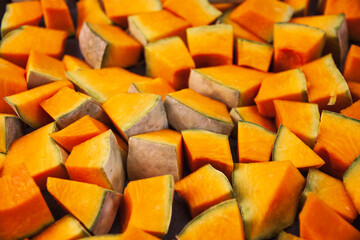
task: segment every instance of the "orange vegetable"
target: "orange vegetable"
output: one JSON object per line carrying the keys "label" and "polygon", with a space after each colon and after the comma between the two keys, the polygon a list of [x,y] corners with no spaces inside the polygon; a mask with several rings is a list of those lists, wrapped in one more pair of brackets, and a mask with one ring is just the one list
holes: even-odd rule
{"label": "orange vegetable", "polygon": [[343,176],[343,182],[347,192],[353,203],[359,214],[360,210],[360,192],[358,186],[359,186],[360,178],[359,179],[360,174],[359,173],[360,169],[359,165],[360,161],[360,157],[357,157],[353,162],[351,166],[348,169]]}
{"label": "orange vegetable", "polygon": [[91,68],[87,63],[82,60],[77,58],[70,55],[64,55],[62,62],[64,63],[66,71],[71,71],[87,69],[91,69]]}
{"label": "orange vegetable", "polygon": [[14,115],[10,114],[1,114],[0,112],[0,152],[4,153],[8,153],[7,152],[11,144],[19,138],[23,136],[23,123],[19,118]]}
{"label": "orange vegetable", "polygon": [[358,101],[354,103],[350,106],[349,107],[342,110],[341,109],[341,114],[342,114],[348,117],[354,118],[358,120],[360,120],[360,100],[358,100]]}
{"label": "orange vegetable", "polygon": [[347,56],[344,68],[343,74],[345,79],[350,82],[351,81],[357,82],[360,83],[360,47],[356,45],[351,45],[351,46]]}
{"label": "orange vegetable", "polygon": [[284,0],[284,2],[288,4],[292,7],[294,11],[293,16],[300,16],[307,15],[307,13],[309,9],[309,5],[311,1],[312,0]]}
{"label": "orange vegetable", "polygon": [[360,83],[354,82],[348,82],[348,86],[352,97],[353,101],[356,101],[360,100]]}
{"label": "orange vegetable", "polygon": [[162,100],[164,101],[167,94],[175,91],[166,81],[161,78],[156,78],[156,79],[148,81],[133,82],[130,86],[128,92],[131,93],[151,93],[155,94],[160,95],[162,96]]}

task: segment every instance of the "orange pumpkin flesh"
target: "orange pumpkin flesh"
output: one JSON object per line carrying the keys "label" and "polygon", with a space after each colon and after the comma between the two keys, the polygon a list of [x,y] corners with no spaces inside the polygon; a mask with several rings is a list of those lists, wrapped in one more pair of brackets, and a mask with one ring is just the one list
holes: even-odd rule
{"label": "orange pumpkin flesh", "polygon": [[91,69],[91,68],[86,62],[82,60],[77,58],[70,55],[64,55],[62,62],[64,63],[66,71],[73,71],[83,69]]}
{"label": "orange pumpkin flesh", "polygon": [[349,107],[342,110],[341,109],[341,114],[342,114],[348,117],[354,118],[358,120],[360,120],[360,102],[358,99],[358,101],[354,103],[350,106]]}
{"label": "orange pumpkin flesh", "polygon": [[360,100],[360,83],[354,82],[348,82],[349,91],[350,91],[352,98],[354,102]]}
{"label": "orange pumpkin flesh", "polygon": [[131,93],[151,93],[155,94],[160,95],[162,96],[162,100],[165,101],[165,98],[168,93],[175,92],[175,91],[166,81],[161,78],[157,78],[149,81],[133,82],[129,88],[128,92]]}
{"label": "orange pumpkin flesh", "polygon": [[345,79],[350,82],[350,81],[354,81],[355,82],[360,83],[360,67],[359,69],[360,63],[360,47],[356,45],[351,45],[350,49],[348,53],[344,67],[344,69],[343,74]]}

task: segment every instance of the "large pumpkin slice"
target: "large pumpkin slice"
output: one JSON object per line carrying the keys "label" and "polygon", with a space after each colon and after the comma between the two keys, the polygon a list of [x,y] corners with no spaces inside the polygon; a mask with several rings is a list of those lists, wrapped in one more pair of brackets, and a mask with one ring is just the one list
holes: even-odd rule
{"label": "large pumpkin slice", "polygon": [[341,66],[345,59],[348,47],[348,32],[347,25],[345,19],[345,15],[342,13],[335,15],[327,15],[313,16],[297,18],[293,18],[290,22],[294,23],[303,24],[314,27],[318,28],[326,32],[326,40],[324,48],[323,54],[331,53],[337,65]]}
{"label": "large pumpkin slice", "polygon": [[211,166],[209,163],[184,178],[175,184],[175,189],[179,196],[184,199],[187,203],[189,207],[191,214],[193,218],[213,206],[226,200],[233,198],[233,195],[231,185],[229,181],[225,175]]}
{"label": "large pumpkin slice", "polygon": [[64,55],[62,62],[64,63],[66,71],[72,71],[86,69],[91,69],[91,67],[84,61],[73,56],[69,55]]}
{"label": "large pumpkin slice", "polygon": [[168,127],[168,123],[161,96],[148,93],[120,93],[107,100],[102,106],[118,130],[127,141],[129,137],[139,134],[163,129]]}
{"label": "large pumpkin slice", "polygon": [[197,68],[202,67],[207,67],[212,66],[232,64],[233,60],[233,33],[232,26],[224,24],[217,24],[213,25],[188,28],[186,31],[187,38],[187,42],[191,56],[193,57],[195,64]]}
{"label": "large pumpkin slice", "polygon": [[275,0],[264,1],[260,0],[249,0],[251,1],[246,1],[238,6],[235,10],[233,10],[230,16],[231,20],[239,24],[250,31],[254,33],[259,37],[268,42],[271,42],[273,38],[273,31],[274,23],[279,22],[285,22],[289,21],[293,13],[293,10],[291,6],[285,3]]}
{"label": "large pumpkin slice", "polygon": [[300,237],[307,239],[330,240],[338,240],[336,239],[351,240],[360,239],[360,232],[329,207],[329,206],[313,193],[308,193],[307,199],[303,208],[299,215],[300,227]]}
{"label": "large pumpkin slice", "polygon": [[99,235],[108,233],[114,221],[120,202],[122,198],[122,194],[111,191],[92,184],[85,183],[49,177],[47,181],[47,189],[54,198],[69,212],[75,217],[90,231],[94,234]]}
{"label": "large pumpkin slice", "polygon": [[180,133],[169,129],[163,129],[158,131],[150,132],[134,136],[129,139],[129,152],[127,162],[127,173],[130,180],[135,180],[169,174],[173,176],[175,182],[182,178],[183,165],[182,146],[182,138]]}
{"label": "large pumpkin slice", "polygon": [[277,162],[253,163],[247,164],[243,163],[235,164],[233,176],[233,189],[241,211],[244,225],[245,235],[246,239],[264,239],[272,237],[281,230],[289,226],[294,222],[298,208],[299,198],[304,186],[305,182],[304,178],[291,162],[287,161],[275,161]]}
{"label": "large pumpkin slice", "polygon": [[358,101],[354,103],[349,107],[342,110],[341,109],[341,114],[342,114],[348,117],[354,118],[360,120],[360,102],[358,99]]}
{"label": "large pumpkin slice", "polygon": [[297,68],[320,57],[322,53],[323,49],[325,45],[326,36],[325,31],[318,28],[312,27],[306,25],[291,23],[277,23],[274,27],[274,71],[278,72],[287,70]]}
{"label": "large pumpkin slice", "polygon": [[56,58],[61,58],[65,49],[65,44],[67,36],[67,33],[63,31],[48,29],[32,26],[24,26],[20,28],[13,31],[1,40],[0,45],[0,57],[10,61],[22,67],[25,67],[31,50],[40,52]]}
{"label": "large pumpkin slice", "polygon": [[31,51],[29,57],[26,68],[26,74],[27,84],[29,89],[50,83],[55,81],[62,80],[67,80],[65,73],[65,67],[63,63],[59,60],[51,57],[45,54],[39,52]]}
{"label": "large pumpkin slice", "polygon": [[110,129],[109,130],[93,138],[74,147],[71,152],[65,164],[69,176],[72,180],[94,184],[104,188],[111,189],[118,192],[122,192],[124,187],[125,177],[125,172],[124,168],[126,161],[126,155],[124,150],[121,151],[115,136]]}
{"label": "large pumpkin slice", "polygon": [[[53,141],[49,135],[50,134],[56,131],[56,124],[53,122],[20,138],[12,144],[7,154],[6,160],[2,171],[2,175],[5,175],[9,172],[14,171],[19,163],[24,163],[37,184],[42,190],[45,186],[47,177],[52,176],[62,178],[67,178],[67,173],[63,164],[67,157],[67,153]],[[36,147],[34,147],[34,143],[36,143]]]}
{"label": "large pumpkin slice", "polygon": [[84,116],[88,115],[93,118],[105,123],[110,123],[109,119],[98,103],[89,96],[75,91],[73,89],[66,87],[60,89],[57,93],[50,98],[41,102],[41,106],[57,123],[60,128],[64,128],[76,121]]}
{"label": "large pumpkin slice", "polygon": [[311,149],[315,145],[315,141],[318,134],[318,130],[319,126],[320,116],[317,104],[299,102],[280,100],[275,100],[274,103],[276,114],[276,123],[278,127],[282,124],[309,146]]}
{"label": "large pumpkin slice", "polygon": [[10,3],[6,5],[6,10],[2,18],[1,25],[1,37],[4,37],[7,33],[24,25],[32,25],[36,26],[39,25],[40,20],[43,14],[41,7],[40,1],[31,1],[27,2],[18,2]]}
{"label": "large pumpkin slice", "polygon": [[188,79],[190,72],[190,68],[195,68],[195,64],[186,46],[182,40],[178,37],[171,37],[148,44],[145,48],[146,74],[152,77],[158,77],[162,78],[168,82],[174,89],[178,90],[184,88],[188,86]]}
{"label": "large pumpkin slice", "polygon": [[149,81],[133,82],[130,86],[128,92],[131,93],[151,93],[159,95],[161,95],[163,100],[164,101],[167,94],[175,91],[166,81],[161,78],[156,78],[156,79]]}
{"label": "large pumpkin slice", "polygon": [[34,128],[38,128],[43,126],[51,122],[51,119],[47,113],[40,106],[41,102],[49,98],[54,95],[57,91],[63,87],[73,88],[73,84],[69,81],[65,80],[61,80],[48,84],[23,92],[13,95],[5,97],[6,102],[11,106],[19,117],[26,123],[30,126]]}
{"label": "large pumpkin slice", "polygon": [[195,218],[184,227],[177,237],[178,240],[190,240],[194,239],[201,240],[214,239],[241,240],[245,239],[244,235],[243,224],[241,218],[241,214],[237,203],[235,199],[231,199],[218,204],[212,207]]}
{"label": "large pumpkin slice", "polygon": [[174,0],[166,0],[163,4],[164,8],[172,12],[189,22],[193,26],[207,25],[214,21],[215,19],[221,15],[221,12],[214,7],[210,5],[209,1],[199,0],[184,0],[180,1]]}
{"label": "large pumpkin slice", "polygon": [[23,123],[19,118],[14,115],[8,114],[0,114],[0,152],[4,153],[8,153],[7,152],[11,144],[23,135]]}
{"label": "large pumpkin slice", "polygon": [[335,177],[341,178],[346,170],[360,153],[360,135],[358,134],[360,130],[360,121],[335,113],[327,111],[323,111],[321,117],[319,132],[314,150],[315,152],[325,160],[324,171]]}
{"label": "large pumpkin slice", "polygon": [[359,69],[360,63],[360,47],[356,45],[352,44],[354,45],[351,45],[350,49],[346,58],[346,60],[343,73],[345,79],[350,82],[350,81],[354,81],[355,82],[360,83],[360,67]]}
{"label": "large pumpkin slice", "polygon": [[324,173],[316,169],[310,169],[307,178],[307,184],[303,193],[302,194],[302,199],[304,202],[309,193],[314,193],[323,201],[336,212],[348,221],[352,222],[358,215],[355,207],[345,188],[343,182]]}
{"label": "large pumpkin slice", "polygon": [[[145,46],[150,42],[153,42],[165,38],[174,36],[178,36],[185,40],[186,28],[192,26],[187,22],[181,18],[176,16],[169,12],[164,10],[152,12],[139,14],[128,17],[129,24],[129,28],[130,34],[136,38],[141,44]],[[136,6],[134,2],[130,3],[134,6]]]}
{"label": "large pumpkin slice", "polygon": [[90,235],[87,230],[83,227],[79,221],[71,215],[67,215],[62,218],[47,228],[39,234],[32,238],[32,240],[45,240],[50,239],[55,240],[74,239],[78,239],[86,237]]}
{"label": "large pumpkin slice", "polygon": [[120,68],[105,68],[103,69],[92,69],[79,71],[75,71],[67,72],[69,79],[78,87],[84,92],[92,97],[99,102],[102,103],[104,102],[114,95],[118,93],[127,93],[132,82],[144,81],[151,80],[151,78],[146,77],[138,75],[124,69]]}
{"label": "large pumpkin slice", "polygon": [[305,76],[300,69],[294,69],[271,75],[263,79],[260,89],[255,99],[254,99],[260,114],[267,117],[275,117],[275,111],[274,100],[278,99],[282,100],[301,101],[307,101],[307,89],[306,80]]}
{"label": "large pumpkin slice", "polygon": [[54,222],[54,219],[42,195],[40,190],[36,185],[25,166],[22,163],[21,165],[17,165],[16,170],[0,178],[0,238],[5,240],[22,239],[35,234],[50,224]]}
{"label": "large pumpkin slice", "polygon": [[359,186],[358,188],[360,181],[360,157],[357,157],[352,164],[348,169],[343,176],[343,182],[347,192],[349,195],[354,205],[358,212],[359,214],[360,212],[360,195]]}
{"label": "large pumpkin slice", "polygon": [[174,181],[172,175],[165,175],[134,181],[130,181],[124,192],[124,205],[122,210],[123,216],[123,221],[122,223],[123,231],[128,229],[130,227],[135,227],[149,233],[162,238],[167,232],[169,227],[172,214],[172,206],[174,190]]}
{"label": "large pumpkin slice", "polygon": [[184,89],[180,91],[172,93],[170,93],[166,96],[164,104],[169,124],[179,131],[187,129],[201,129],[210,131],[221,134],[230,135],[231,131],[234,126],[228,112],[225,104],[201,95],[190,89]]}
{"label": "large pumpkin slice", "polygon": [[348,86],[352,97],[353,101],[356,101],[360,100],[360,83],[356,82],[348,82]]}
{"label": "large pumpkin slice", "polygon": [[230,180],[232,175],[233,167],[233,161],[229,141],[227,135],[218,134],[207,131],[201,130],[183,130],[181,132],[183,137],[187,160],[189,168],[193,172],[205,165],[210,164],[216,169],[220,171],[226,175]]}
{"label": "large pumpkin slice", "polygon": [[79,46],[82,54],[88,64],[95,68],[112,67],[129,67],[136,64],[139,60],[142,49],[141,44],[136,40],[124,32],[121,28],[105,24],[97,24],[85,22],[82,27],[79,36]]}
{"label": "large pumpkin slice", "polygon": [[233,65],[226,65],[222,66],[219,66],[195,69],[192,70],[189,78],[189,88],[203,95],[214,99],[224,103],[230,108],[249,105],[253,104],[256,95],[260,87],[262,79],[268,76],[268,74],[254,70],[235,66]]}

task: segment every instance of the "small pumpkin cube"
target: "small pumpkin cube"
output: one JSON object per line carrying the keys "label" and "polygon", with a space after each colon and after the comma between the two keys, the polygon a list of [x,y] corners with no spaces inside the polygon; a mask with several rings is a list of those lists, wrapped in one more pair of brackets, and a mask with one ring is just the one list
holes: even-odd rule
{"label": "small pumpkin cube", "polygon": [[341,114],[342,114],[348,117],[354,118],[358,120],[360,120],[360,102],[358,99],[358,101],[354,103],[350,106],[349,107],[342,110],[341,109]]}
{"label": "small pumpkin cube", "polygon": [[343,176],[343,182],[349,197],[350,197],[358,213],[360,213],[360,195],[359,186],[358,188],[360,181],[360,157],[357,157],[350,166]]}
{"label": "small pumpkin cube", "polygon": [[148,81],[134,82],[130,85],[128,92],[131,93],[151,93],[159,95],[161,95],[163,100],[164,101],[167,94],[175,91],[166,81],[161,78],[156,78],[156,79]]}
{"label": "small pumpkin cube", "polygon": [[343,74],[345,79],[350,82],[350,81],[354,81],[355,82],[360,83],[360,47],[356,45],[351,45],[351,46],[347,56],[344,68]]}
{"label": "small pumpkin cube", "polygon": [[135,65],[139,60],[142,49],[142,45],[136,40],[123,31],[121,28],[115,26],[104,24],[97,24],[85,22],[82,27],[79,36],[79,46],[82,54],[88,64],[97,69],[107,67],[129,67]]}
{"label": "small pumpkin cube", "polygon": [[223,24],[217,24],[215,25],[204,26],[189,28],[186,30],[187,38],[187,42],[189,49],[191,55],[194,60],[195,64],[197,68],[214,66],[232,64],[233,60],[233,33],[232,26]]}
{"label": "small pumpkin cube", "polygon": [[154,132],[150,132],[130,137],[129,142],[129,152],[127,160],[127,174],[130,180],[135,180],[169,174],[173,176],[175,182],[182,178],[183,165],[182,146],[182,139],[181,134],[175,131],[167,129],[163,129]]}
{"label": "small pumpkin cube", "polygon": [[175,189],[179,196],[184,199],[187,203],[193,218],[213,206],[226,200],[233,198],[232,188],[230,183],[226,176],[222,173],[214,168],[209,164],[207,164],[184,178],[176,183],[175,184]]}
{"label": "small pumpkin cube", "polygon": [[164,39],[148,44],[145,49],[146,74],[151,77],[157,77],[161,78],[165,80],[176,90],[188,87],[188,80],[191,68],[195,68],[195,64],[187,48],[182,40],[178,37],[172,37]]}
{"label": "small pumpkin cube", "polygon": [[66,71],[71,71],[87,69],[91,69],[91,67],[84,61],[73,56],[65,54],[62,60],[62,61],[65,67]]}
{"label": "small pumpkin cube", "polygon": [[[95,235],[102,235],[108,233],[113,223],[122,198],[122,194],[106,189],[105,189],[93,184],[86,183],[49,177],[47,181],[47,189],[52,196],[60,203],[63,208],[79,220],[89,231]],[[86,211],[83,210],[85,206]]]}
{"label": "small pumpkin cube", "polygon": [[31,51],[29,57],[26,68],[26,77],[28,88],[29,89],[33,88],[50,83],[55,81],[62,80],[67,80],[65,73],[65,67],[63,63],[59,60],[51,57],[45,54],[39,52]]}
{"label": "small pumpkin cube", "polygon": [[184,89],[180,91],[172,93],[170,93],[166,96],[164,104],[168,120],[170,125],[179,131],[187,129],[201,129],[227,135],[229,136],[234,126],[228,112],[225,104],[201,95],[190,89]]}
{"label": "small pumpkin cube", "polygon": [[108,115],[118,130],[126,141],[132,136],[144,133],[168,128],[168,122],[161,96],[148,93],[119,93],[108,100],[101,106]]}
{"label": "small pumpkin cube", "polygon": [[4,153],[8,153],[7,152],[11,144],[19,138],[23,136],[23,123],[19,118],[14,115],[8,114],[0,114],[0,152]]}

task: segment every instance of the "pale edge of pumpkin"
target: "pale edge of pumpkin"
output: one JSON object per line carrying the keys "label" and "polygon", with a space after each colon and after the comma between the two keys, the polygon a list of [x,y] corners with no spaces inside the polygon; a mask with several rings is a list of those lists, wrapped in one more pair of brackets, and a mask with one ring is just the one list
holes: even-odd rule
{"label": "pale edge of pumpkin", "polygon": [[146,46],[148,43],[149,42],[149,38],[142,32],[140,27],[139,26],[136,22],[136,16],[129,16],[128,19],[128,28],[131,36],[132,36],[136,39],[144,46]]}

